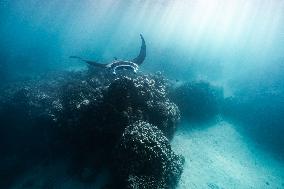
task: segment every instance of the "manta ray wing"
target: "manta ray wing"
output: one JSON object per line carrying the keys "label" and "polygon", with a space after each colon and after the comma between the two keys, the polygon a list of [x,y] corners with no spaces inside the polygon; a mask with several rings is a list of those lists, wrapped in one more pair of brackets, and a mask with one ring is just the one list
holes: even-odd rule
{"label": "manta ray wing", "polygon": [[105,68],[107,64],[104,64],[98,63],[94,61],[86,60],[80,57],[76,56],[71,56],[68,58],[72,58],[77,59],[86,63],[90,65],[98,67]]}
{"label": "manta ray wing", "polygon": [[143,36],[142,35],[141,33],[140,35],[142,42],[139,55],[131,61],[137,64],[137,65],[141,65],[145,59],[146,55],[146,44]]}

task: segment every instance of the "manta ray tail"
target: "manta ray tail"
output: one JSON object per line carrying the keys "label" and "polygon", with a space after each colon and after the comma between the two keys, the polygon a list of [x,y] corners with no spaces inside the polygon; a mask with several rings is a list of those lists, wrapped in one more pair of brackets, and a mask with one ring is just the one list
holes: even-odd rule
{"label": "manta ray tail", "polygon": [[146,56],[146,46],[145,41],[141,33],[140,36],[142,41],[142,45],[141,46],[139,55],[134,59],[131,61],[139,65],[141,65],[143,62]]}
{"label": "manta ray tail", "polygon": [[98,63],[94,61],[86,60],[78,56],[70,56],[69,58],[77,59],[86,63],[90,65],[98,67],[105,68],[106,65],[104,64]]}

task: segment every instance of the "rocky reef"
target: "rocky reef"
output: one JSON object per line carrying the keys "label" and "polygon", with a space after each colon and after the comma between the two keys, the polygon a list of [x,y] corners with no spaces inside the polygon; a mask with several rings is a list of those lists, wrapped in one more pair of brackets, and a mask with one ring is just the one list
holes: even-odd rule
{"label": "rocky reef", "polygon": [[224,99],[223,94],[223,89],[215,86],[205,81],[193,81],[189,82],[186,82],[175,88],[170,92],[170,98],[173,102],[177,104],[181,112],[183,120],[197,121],[199,122],[202,121],[208,121],[213,119],[217,114],[221,113],[221,107]]}
{"label": "rocky reef", "polygon": [[172,150],[168,140],[159,128],[144,121],[138,121],[126,127],[120,140],[114,151],[116,155],[115,158],[115,167],[121,180],[124,181],[129,188],[174,188],[180,178],[184,161],[183,157],[175,154]]}
{"label": "rocky reef", "polygon": [[[8,186],[12,183],[14,178],[36,162],[49,161],[61,158],[67,158],[70,163],[71,170],[80,180],[91,182],[102,169],[109,169],[110,175],[106,188],[146,188],[174,188],[177,184],[183,169],[184,159],[181,155],[177,155],[171,150],[170,141],[174,135],[180,116],[179,108],[168,98],[169,82],[160,73],[154,74],[112,75],[90,69],[86,71],[61,73],[55,73],[26,81],[12,84],[3,88],[3,93],[0,98],[0,117],[1,125],[0,130],[2,158],[17,157],[4,168],[14,173],[7,176],[5,180],[0,180],[0,186]],[[14,170],[14,164],[25,165],[19,170]]]}

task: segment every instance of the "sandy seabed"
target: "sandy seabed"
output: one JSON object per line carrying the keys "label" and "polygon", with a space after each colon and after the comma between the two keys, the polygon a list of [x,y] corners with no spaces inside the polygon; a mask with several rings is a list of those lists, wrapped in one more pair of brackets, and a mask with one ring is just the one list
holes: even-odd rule
{"label": "sandy seabed", "polygon": [[[261,149],[258,145],[245,136],[243,136],[237,131],[237,127],[223,120],[207,125],[203,125],[181,124],[172,142],[172,147],[175,152],[183,155],[186,161],[184,167],[184,171],[182,175],[177,189],[270,189],[284,189],[284,162],[278,161],[275,157]],[[94,183],[85,183],[75,180],[66,173],[66,168],[63,162],[58,163],[46,166],[38,166],[27,172],[18,179],[11,188],[16,189],[29,188],[33,189],[38,188],[72,189],[101,188],[104,175],[99,176]]]}
{"label": "sandy seabed", "polygon": [[211,125],[199,127],[188,124],[182,124],[180,128],[177,132],[172,142],[173,148],[174,151],[185,156],[186,161],[181,179],[179,184],[178,189],[262,189],[270,188],[275,189],[284,189],[284,163],[276,159],[270,154],[261,149],[248,138],[239,133],[234,125],[233,125],[223,120]]}

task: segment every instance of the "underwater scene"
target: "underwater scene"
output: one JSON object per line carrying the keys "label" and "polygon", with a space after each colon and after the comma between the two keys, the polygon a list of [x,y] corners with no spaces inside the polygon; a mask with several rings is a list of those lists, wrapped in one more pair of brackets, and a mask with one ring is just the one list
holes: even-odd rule
{"label": "underwater scene", "polygon": [[0,0],[0,189],[284,189],[284,0],[79,0]]}

